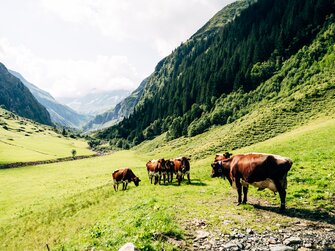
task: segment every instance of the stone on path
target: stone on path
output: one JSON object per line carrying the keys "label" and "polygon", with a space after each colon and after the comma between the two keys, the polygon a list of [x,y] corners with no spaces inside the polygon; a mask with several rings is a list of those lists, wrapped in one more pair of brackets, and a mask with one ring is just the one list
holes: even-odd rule
{"label": "stone on path", "polygon": [[270,245],[270,251],[289,251],[294,250],[293,248],[282,244],[278,244],[280,245]]}
{"label": "stone on path", "polygon": [[135,247],[136,246],[132,243],[127,243],[118,250],[120,251],[138,251],[139,249]]}

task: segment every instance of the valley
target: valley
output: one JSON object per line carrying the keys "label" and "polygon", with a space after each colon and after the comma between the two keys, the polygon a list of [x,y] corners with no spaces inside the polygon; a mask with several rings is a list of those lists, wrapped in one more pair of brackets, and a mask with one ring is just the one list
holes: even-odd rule
{"label": "valley", "polygon": [[[36,67],[31,76],[52,81],[43,85],[63,96],[61,104],[49,93],[29,82],[19,73],[0,63],[0,250],[117,250],[130,241],[140,250],[300,250],[335,250],[335,106],[335,2],[330,0],[283,1],[255,0],[237,0],[220,10],[191,36],[159,61],[133,92],[128,91],[141,74],[131,63],[139,61],[145,65],[146,58],[117,55],[105,56],[108,47],[114,53],[123,47],[133,52],[141,50],[132,45],[102,46],[103,42],[112,43],[113,36],[105,36],[99,40],[99,55],[90,55],[91,61],[70,59],[52,62],[52,70],[43,65],[42,76]],[[187,174],[187,167],[180,162],[173,162],[174,177],[172,182],[151,184],[146,165],[148,161],[162,159],[168,160],[184,156],[190,159],[191,184],[185,179],[178,185],[176,175]],[[275,186],[283,198],[287,165],[291,159],[293,163],[287,175],[286,210],[282,213],[279,195],[267,189],[249,188],[248,203],[238,205],[238,193],[233,187],[241,178],[245,182],[277,182]],[[130,178],[127,190],[114,191],[112,172],[127,167],[141,180],[137,187]],[[288,158],[249,154],[249,159],[233,164],[233,158],[222,158],[212,165],[216,154],[226,152],[234,155],[246,153],[267,153]],[[151,47],[165,47],[168,41],[149,38],[139,44]],[[160,161],[151,161],[158,165],[151,170],[155,175],[161,174],[166,166],[159,166]],[[92,8],[104,1],[87,6],[87,11],[93,9],[94,17],[104,8]],[[211,178],[212,167],[217,169],[220,178]],[[0,57],[7,48],[0,38]],[[85,31],[96,28],[97,22],[93,26],[85,25]],[[149,40],[155,40],[155,45],[149,45]],[[58,76],[61,68],[64,72]]]}
{"label": "valley", "polygon": [[[258,233],[268,232],[274,235],[280,229],[288,230],[297,224],[315,224],[334,233],[334,200],[335,182],[327,177],[334,175],[334,164],[332,156],[334,152],[333,136],[335,132],[335,118],[321,117],[321,118],[289,132],[263,142],[233,151],[234,154],[246,152],[269,152],[291,157],[294,163],[288,177],[287,213],[278,214],[279,197],[267,190],[260,192],[250,187],[249,204],[236,206],[236,191],[229,187],[229,183],[222,179],[210,177],[214,152],[191,160],[191,185],[184,182],[178,187],[174,178],[173,184],[157,185],[150,184],[144,164],[154,157],[172,157],[177,154],[190,155],[190,150],[186,150],[183,139],[176,140],[172,148],[158,147],[154,153],[149,153],[147,149],[149,142],[145,143],[132,150],[118,152],[103,157],[37,166],[0,170],[0,181],[2,188],[0,195],[1,215],[0,239],[2,249],[9,250],[31,249],[38,250],[46,249],[46,243],[53,250],[84,250],[94,248],[105,250],[116,250],[129,241],[141,249],[158,250],[191,249],[200,243],[216,239],[223,234],[230,234],[237,231],[244,233],[248,228]],[[138,188],[131,183],[126,191],[114,192],[111,174],[114,169],[129,166],[142,179]],[[211,233],[206,237],[193,242],[199,230]],[[193,139],[194,143],[203,141],[199,137]],[[333,244],[334,246],[334,238],[328,238]]]}

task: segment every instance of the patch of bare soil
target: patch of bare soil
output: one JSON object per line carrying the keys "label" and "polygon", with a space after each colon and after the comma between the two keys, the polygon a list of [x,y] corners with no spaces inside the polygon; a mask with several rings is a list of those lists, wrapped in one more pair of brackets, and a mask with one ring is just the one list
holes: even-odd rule
{"label": "patch of bare soil", "polygon": [[[221,226],[209,226],[205,220],[201,219],[191,219],[185,222],[184,227],[187,233],[185,245],[181,250],[230,250],[251,250],[256,251],[267,250],[274,251],[297,250],[303,251],[312,250],[335,250],[335,216],[329,213],[314,211],[292,209],[292,208],[287,209],[285,213],[281,214],[277,213],[278,207],[255,205],[256,213],[264,216],[269,215],[278,214],[274,217],[290,218],[290,224],[277,225],[279,226],[277,230],[267,230],[262,232],[258,232],[251,228],[242,228],[237,225],[231,229],[230,233],[223,233],[219,230]],[[228,219],[224,219],[221,224],[231,223]],[[259,224],[269,224],[265,218],[264,223],[260,222]]]}

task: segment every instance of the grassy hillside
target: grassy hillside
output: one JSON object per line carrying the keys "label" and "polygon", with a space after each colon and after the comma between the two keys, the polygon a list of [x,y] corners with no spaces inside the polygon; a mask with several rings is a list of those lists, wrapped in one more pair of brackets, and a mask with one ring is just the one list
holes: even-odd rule
{"label": "grassy hillside", "polygon": [[60,134],[56,132],[50,127],[41,125],[20,117],[0,108],[0,164],[4,164],[8,163],[34,161],[55,159],[63,157],[68,157],[72,156],[71,150],[74,149],[77,151],[77,156],[95,154],[88,147],[87,143],[85,141],[71,138],[64,137]]}
{"label": "grassy hillside", "polygon": [[[335,37],[335,24],[330,24],[317,38],[310,46],[304,48],[283,63],[282,69],[255,90],[248,93],[238,92],[223,96],[216,100],[215,109],[211,112],[203,112],[200,118],[190,124],[190,136],[206,130],[208,132],[192,137],[185,137],[175,140],[170,140],[164,134],[137,147],[145,151],[154,153],[163,148],[167,149],[176,148],[190,155],[194,158],[201,158],[214,151],[219,151],[236,149],[269,139],[286,131],[294,129],[319,118],[326,117],[332,117],[335,112],[335,96],[334,71],[335,47],[329,45]],[[216,124],[228,123],[223,126],[213,126],[210,130],[206,129],[214,120]],[[307,70],[306,65],[311,65]],[[321,53],[322,49],[327,51]]]}
{"label": "grassy hillside", "polygon": [[[236,192],[230,188],[224,179],[210,179],[210,164],[217,149],[207,147],[207,151],[196,150],[206,146],[206,138],[215,131],[219,133],[218,128],[200,137],[196,137],[186,144],[183,139],[176,140],[169,146],[161,147],[149,153],[147,149],[153,149],[153,142],[143,144],[135,150],[118,152],[108,156],[71,162],[13,169],[0,170],[0,183],[2,187],[0,194],[0,249],[9,250],[44,250],[47,242],[51,250],[84,250],[94,248],[101,250],[116,250],[125,243],[130,241],[143,250],[172,250],[189,245],[188,229],[198,219],[205,220],[207,229],[218,229],[225,234],[237,227],[242,229],[251,228],[258,231],[268,230],[290,225],[293,217],[316,220],[334,224],[335,182],[330,177],[334,177],[335,167],[333,158],[335,151],[334,139],[335,131],[335,117],[321,116],[314,121],[296,129],[263,142],[252,145],[246,148],[236,149],[234,153],[255,151],[275,153],[293,158],[294,164],[288,176],[287,215],[278,215],[279,198],[267,191],[257,192],[255,188],[250,188],[249,202],[268,207],[272,210],[261,210],[248,205],[236,207]],[[191,163],[191,173],[192,185],[182,183],[180,187],[175,184],[155,186],[150,184],[145,169],[145,162],[154,157],[172,157],[180,154],[193,155]],[[111,181],[111,174],[114,169],[128,165],[142,180],[140,186],[136,187],[131,183],[127,191],[114,192]]]}

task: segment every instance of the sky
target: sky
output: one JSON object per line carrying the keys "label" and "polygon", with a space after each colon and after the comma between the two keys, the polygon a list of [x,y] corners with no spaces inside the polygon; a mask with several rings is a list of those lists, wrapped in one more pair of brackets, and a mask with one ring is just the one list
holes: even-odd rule
{"label": "sky", "polygon": [[122,89],[131,91],[137,88],[142,80],[153,72],[157,63],[190,37],[200,28],[217,12],[235,0],[1,0],[0,7],[0,60],[7,68],[18,72],[28,81],[48,92],[56,98],[76,98],[87,94],[93,91],[106,91]]}

